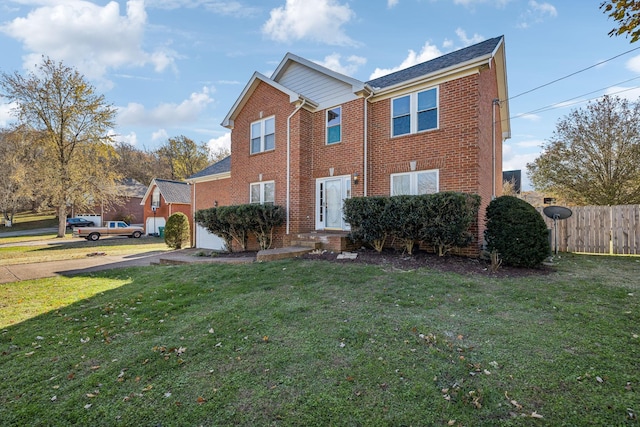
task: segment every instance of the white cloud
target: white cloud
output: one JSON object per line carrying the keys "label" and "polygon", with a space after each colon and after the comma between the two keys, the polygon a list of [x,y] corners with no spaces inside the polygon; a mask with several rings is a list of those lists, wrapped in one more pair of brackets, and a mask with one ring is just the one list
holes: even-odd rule
{"label": "white cloud", "polygon": [[232,133],[228,132],[217,138],[210,139],[207,143],[211,152],[214,153],[218,152],[221,149],[225,149],[230,150],[231,144],[231,134]]}
{"label": "white cloud", "polygon": [[281,42],[290,42],[302,39],[309,39],[314,41],[331,45],[356,45],[357,43],[347,36],[342,27],[356,16],[347,4],[339,4],[337,0],[286,0],[285,6],[271,10],[269,19],[262,28],[263,34],[272,39]]}
{"label": "white cloud", "polygon": [[418,54],[414,50],[410,49],[408,55],[401,64],[395,67],[384,69],[380,68],[376,68],[369,78],[374,79],[412,66],[433,59],[442,55],[442,53],[436,46],[426,42]]}
{"label": "white cloud", "polygon": [[541,120],[541,116],[540,116],[536,114],[527,113],[523,113],[516,116],[518,118],[520,118],[534,122],[537,122]]}
{"label": "white cloud", "polygon": [[631,71],[636,73],[640,73],[640,55],[633,57],[626,62],[626,68]]}
{"label": "white cloud", "polygon": [[355,74],[360,66],[366,64],[366,58],[360,57],[355,55],[349,56],[346,60],[346,64],[341,63],[342,56],[336,52],[325,57],[323,61],[313,61],[323,66],[339,73],[351,76]]}
{"label": "white cloud", "polygon": [[388,8],[392,8],[396,6],[399,2],[399,0],[387,0],[387,4]]}
{"label": "white cloud", "polygon": [[174,67],[176,53],[164,47],[160,47],[154,51],[147,51],[142,48],[144,32],[147,22],[144,0],[129,0],[126,4],[126,15],[120,15],[120,5],[113,0],[103,7],[84,0],[67,0],[62,2],[43,1],[41,6],[34,9],[25,17],[20,17],[0,26],[0,31],[13,38],[22,42],[24,50],[30,52],[23,57],[25,68],[32,69],[34,65],[40,63],[42,55],[46,55],[53,59],[74,67],[89,79],[101,79],[111,69],[128,66],[140,67],[150,65],[158,72]]}
{"label": "white cloud", "polygon": [[468,37],[466,33],[463,29],[459,28],[457,28],[455,32],[458,37],[465,47],[481,42],[485,39],[484,37],[476,33],[472,34],[474,35],[470,37]]}
{"label": "white cloud", "polygon": [[544,2],[538,2],[534,0],[530,0],[528,3],[528,7],[525,12],[521,15],[520,20],[517,25],[518,28],[526,29],[527,28],[534,24],[540,23],[550,18],[554,18],[558,16],[557,9],[552,4]]}
{"label": "white cloud", "polygon": [[472,7],[478,4],[485,3],[492,3],[494,6],[499,7],[503,7],[512,0],[454,0],[453,3],[455,4],[462,5],[468,7]]}
{"label": "white cloud", "polygon": [[158,131],[152,132],[152,134],[151,138],[152,142],[163,141],[167,140],[170,137],[165,129],[159,129]]}
{"label": "white cloud", "polygon": [[189,98],[178,104],[172,103],[164,103],[159,105],[152,110],[147,111],[142,104],[136,103],[130,103],[125,107],[119,107],[118,124],[121,126],[133,125],[160,126],[166,126],[177,125],[190,122],[195,122],[200,114],[213,99],[210,95],[211,89],[205,86],[201,92],[192,93]]}
{"label": "white cloud", "polygon": [[16,118],[14,114],[13,115],[13,111],[18,105],[14,103],[0,103],[0,127],[6,127],[8,123],[13,122]]}
{"label": "white cloud", "polygon": [[[542,150],[524,153],[522,150],[514,150],[513,147],[514,143],[507,143],[503,145],[503,163],[502,165],[503,171],[514,170],[521,170],[522,189],[526,191],[530,190],[532,187],[527,175],[527,171],[526,164],[534,161],[541,154]],[[519,145],[519,143],[515,143],[515,145]]]}
{"label": "white cloud", "polygon": [[632,102],[638,102],[640,98],[640,88],[634,87],[629,87],[615,86],[607,89],[605,93],[607,95],[615,96],[626,99]]}
{"label": "white cloud", "polygon": [[115,141],[118,142],[123,142],[132,145],[132,146],[136,146],[137,142],[138,142],[136,133],[134,132],[130,132],[129,134],[123,135],[121,135],[114,132],[116,131],[111,131],[110,134]]}
{"label": "white cloud", "polygon": [[208,11],[218,14],[239,17],[247,17],[256,15],[259,11],[259,8],[254,7],[250,7],[238,1],[204,0],[147,0],[146,2],[149,7],[171,10],[181,8],[194,8],[201,7]]}

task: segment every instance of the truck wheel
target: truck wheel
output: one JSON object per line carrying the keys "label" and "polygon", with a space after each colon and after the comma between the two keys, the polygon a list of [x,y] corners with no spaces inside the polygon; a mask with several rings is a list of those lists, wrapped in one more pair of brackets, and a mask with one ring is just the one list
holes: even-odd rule
{"label": "truck wheel", "polygon": [[100,234],[98,233],[92,233],[87,236],[87,240],[95,241],[99,240]]}
{"label": "truck wheel", "polygon": [[133,238],[140,238],[142,233],[139,231],[135,231],[132,235]]}

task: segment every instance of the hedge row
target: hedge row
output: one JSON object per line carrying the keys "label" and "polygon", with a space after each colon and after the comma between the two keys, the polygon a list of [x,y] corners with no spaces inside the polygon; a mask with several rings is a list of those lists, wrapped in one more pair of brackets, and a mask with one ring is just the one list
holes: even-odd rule
{"label": "hedge row", "polygon": [[261,249],[267,249],[271,247],[275,227],[283,225],[285,217],[285,210],[281,206],[275,205],[243,204],[245,205],[237,205],[217,207],[197,211],[195,215],[195,221],[200,225],[206,228],[209,232],[222,238],[225,242],[227,250],[231,252],[233,241],[237,243],[243,251],[246,250],[248,236],[252,234],[256,237]]}
{"label": "hedge row", "polygon": [[466,247],[472,240],[472,235],[468,230],[477,217],[481,196],[454,192],[442,192],[434,194],[413,196],[367,197],[352,198],[345,200],[344,211],[345,220],[351,225],[351,235],[354,240],[360,240],[371,244],[379,253],[389,238],[399,239],[406,251],[411,254],[416,243],[422,242],[436,249],[439,255],[443,256],[453,248]]}

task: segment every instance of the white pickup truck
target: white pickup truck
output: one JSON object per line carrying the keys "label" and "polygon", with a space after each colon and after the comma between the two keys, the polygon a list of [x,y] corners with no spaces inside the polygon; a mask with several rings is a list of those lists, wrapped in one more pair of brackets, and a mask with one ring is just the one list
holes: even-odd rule
{"label": "white pickup truck", "polygon": [[122,221],[108,221],[105,227],[91,227],[73,228],[73,237],[82,237],[88,240],[97,241],[102,235],[115,236],[124,236],[132,238],[140,238],[144,231],[142,227],[135,226],[131,226]]}

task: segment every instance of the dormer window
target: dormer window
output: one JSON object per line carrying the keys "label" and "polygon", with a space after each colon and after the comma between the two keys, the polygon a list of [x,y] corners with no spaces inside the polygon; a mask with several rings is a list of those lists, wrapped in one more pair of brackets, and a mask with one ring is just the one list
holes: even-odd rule
{"label": "dormer window", "polygon": [[337,143],[341,142],[341,133],[342,111],[341,107],[337,107],[327,110],[326,119],[326,142],[328,145]]}

